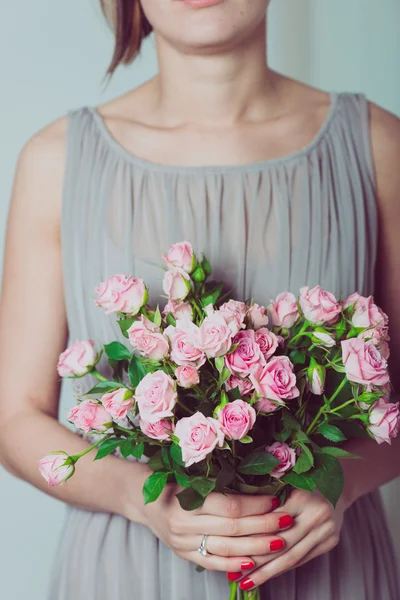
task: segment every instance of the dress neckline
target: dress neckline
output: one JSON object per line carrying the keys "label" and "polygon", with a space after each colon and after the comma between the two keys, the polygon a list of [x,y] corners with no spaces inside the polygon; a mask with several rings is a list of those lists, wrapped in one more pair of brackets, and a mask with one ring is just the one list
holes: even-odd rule
{"label": "dress neckline", "polygon": [[262,170],[271,167],[287,163],[305,156],[321,142],[333,121],[337,111],[338,101],[340,94],[333,92],[329,92],[330,104],[327,114],[319,130],[310,143],[301,149],[288,154],[281,157],[239,164],[215,165],[196,165],[192,166],[178,165],[168,165],[154,162],[136,155],[129,151],[119,142],[114,138],[97,108],[93,105],[85,107],[90,113],[99,132],[112,149],[124,159],[133,164],[148,170],[159,171],[167,173],[201,174],[202,173],[213,174],[211,173],[220,174],[231,171]]}

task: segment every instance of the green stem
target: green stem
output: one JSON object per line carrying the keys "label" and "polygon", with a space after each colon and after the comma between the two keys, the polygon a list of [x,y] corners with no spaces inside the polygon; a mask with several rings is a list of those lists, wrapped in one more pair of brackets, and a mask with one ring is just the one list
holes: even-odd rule
{"label": "green stem", "polygon": [[355,402],[355,398],[352,398],[352,399],[346,402],[332,410],[329,412],[334,413],[339,412],[341,409]]}
{"label": "green stem", "polygon": [[99,440],[94,444],[82,452],[82,453],[68,457],[72,460],[73,460],[74,464],[82,457],[87,454],[107,439],[108,439],[112,436],[109,435],[105,437],[104,437]]}
{"label": "green stem", "polygon": [[238,584],[234,582],[232,583],[230,583],[230,593],[229,600],[236,600],[237,596],[237,594]]}
{"label": "green stem", "polygon": [[106,377],[102,376],[96,369],[94,369],[89,373],[91,374],[98,378],[101,381],[108,381]]}
{"label": "green stem", "polygon": [[290,340],[289,339],[289,344],[293,343],[295,341],[302,336],[304,332],[307,328],[309,324],[308,321],[305,321],[305,322],[298,333]]}
{"label": "green stem", "polygon": [[120,426],[115,424],[113,426],[114,429],[117,429],[130,435],[131,435],[136,432],[132,429],[131,430]]}
{"label": "green stem", "polygon": [[249,592],[245,591],[243,593],[243,600],[249,600]]}
{"label": "green stem", "polygon": [[[327,412],[326,406],[325,405],[321,407],[316,416],[308,428],[306,432],[307,435],[310,435],[321,416],[326,412]],[[331,404],[341,391],[348,381],[347,377],[344,377],[344,378],[334,393],[329,400],[329,404]],[[335,412],[330,410],[329,410],[329,412]]]}

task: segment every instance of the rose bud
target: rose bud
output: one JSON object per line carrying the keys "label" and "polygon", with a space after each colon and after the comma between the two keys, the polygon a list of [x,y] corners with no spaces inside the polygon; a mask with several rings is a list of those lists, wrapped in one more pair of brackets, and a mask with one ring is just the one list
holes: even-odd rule
{"label": "rose bud", "polygon": [[93,400],[88,399],[81,402],[76,406],[71,409],[68,415],[67,420],[74,424],[76,428],[81,430],[86,433],[94,431],[103,433],[109,429],[112,425],[113,420],[112,417],[101,404]]}
{"label": "rose bud", "polygon": [[324,388],[326,373],[326,369],[322,365],[318,364],[314,358],[312,358],[309,367],[307,371],[307,375],[311,392],[316,395],[322,395],[324,392]]}
{"label": "rose bud", "polygon": [[240,399],[239,399],[225,405],[222,410],[218,411],[217,418],[221,424],[223,432],[228,439],[239,440],[247,435],[254,425],[256,420],[256,412],[252,406]]}
{"label": "rose bud", "polygon": [[190,243],[185,241],[179,243],[173,244],[170,247],[168,254],[164,254],[163,257],[168,269],[172,269],[176,268],[184,270],[187,273],[192,273],[196,267],[197,261]]}
{"label": "rose bud", "polygon": [[103,406],[113,419],[118,420],[124,419],[129,411],[133,407],[134,401],[132,391],[126,388],[119,388],[105,394],[100,398]]}
{"label": "rose bud", "polygon": [[262,328],[266,327],[269,321],[268,317],[266,313],[266,308],[257,304],[253,304],[247,312],[248,328],[256,331]]}
{"label": "rose bud", "polygon": [[302,287],[300,290],[300,305],[304,315],[307,320],[317,325],[328,324],[333,324],[337,321],[341,311],[341,306],[332,293],[324,290],[318,285],[311,289],[308,287]]}
{"label": "rose bud", "polygon": [[169,301],[164,308],[163,313],[166,317],[170,312],[175,320],[182,319],[187,319],[193,322],[193,310],[191,304],[188,302],[183,302],[181,303],[173,301]]}
{"label": "rose bud", "polygon": [[139,350],[140,354],[152,360],[159,361],[163,359],[168,355],[169,349],[169,344],[167,340],[161,332],[161,328],[141,314],[140,320],[134,322],[127,331],[129,340],[133,347]]}
{"label": "rose bud", "polygon": [[335,340],[329,333],[318,331],[314,331],[312,334],[312,340],[315,345],[319,345],[324,346],[330,348],[336,345],[336,341]]}
{"label": "rose bud", "polygon": [[391,439],[396,437],[399,431],[400,425],[400,418],[399,403],[394,403],[386,402],[385,398],[380,398],[375,404],[372,409],[369,418],[369,430],[379,445],[385,442],[391,444]]}
{"label": "rose bud", "polygon": [[195,367],[189,366],[179,366],[175,372],[176,377],[179,385],[184,388],[189,388],[199,384],[200,380],[198,371]]}
{"label": "rose bud", "polygon": [[162,419],[153,423],[150,423],[140,418],[139,423],[142,432],[149,437],[156,440],[161,441],[166,441],[170,439],[170,435],[174,430],[174,426],[172,420]]}
{"label": "rose bud", "polygon": [[73,462],[67,453],[61,451],[57,452],[54,452],[47,455],[38,461],[39,470],[41,474],[47,482],[49,486],[57,486],[63,484],[74,474],[75,468]]}
{"label": "rose bud", "polygon": [[285,443],[276,442],[270,446],[265,448],[266,451],[274,455],[280,462],[278,466],[270,473],[271,477],[280,478],[289,470],[293,468],[296,462],[296,455],[295,450],[291,448]]}
{"label": "rose bud", "polygon": [[81,377],[92,371],[99,358],[97,353],[94,348],[94,342],[91,340],[82,341],[76,340],[72,345],[67,348],[64,352],[60,354],[57,366],[57,371],[61,377]]}
{"label": "rose bud", "polygon": [[189,275],[183,269],[175,268],[165,272],[163,283],[163,289],[170,301],[183,301],[187,296],[191,290],[191,283]]}
{"label": "rose bud", "polygon": [[131,316],[135,316],[148,301],[148,291],[142,279],[135,279],[122,273],[109,278],[94,289],[100,295],[95,302],[96,306],[106,308],[105,315],[115,312],[119,312]]}
{"label": "rose bud", "polygon": [[296,296],[289,292],[283,292],[277,296],[276,300],[271,302],[268,308],[269,313],[273,326],[288,329],[292,327],[298,319],[299,315]]}

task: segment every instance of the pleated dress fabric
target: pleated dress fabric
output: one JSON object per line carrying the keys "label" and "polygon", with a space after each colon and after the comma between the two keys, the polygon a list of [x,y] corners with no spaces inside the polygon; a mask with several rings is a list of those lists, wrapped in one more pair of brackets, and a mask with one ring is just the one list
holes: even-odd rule
{"label": "pleated dress fabric", "polygon": [[[132,155],[113,138],[95,107],[86,106],[69,111],[66,169],[63,196],[61,231],[66,308],[71,339],[93,339],[98,346],[116,339],[124,341],[114,318],[94,306],[94,287],[107,277],[122,272],[143,278],[150,288],[150,302],[158,302],[162,291],[161,254],[175,241],[190,240],[197,254],[204,252],[213,266],[215,279],[226,281],[236,299],[251,299],[265,305],[280,291],[289,290],[297,294],[302,285],[319,285],[344,298],[356,290],[365,295],[373,293],[377,243],[377,214],[366,97],[361,94],[331,94],[330,110],[316,138],[305,148],[282,158],[234,166],[181,167],[161,165]],[[144,527],[112,514],[95,513],[69,507],[52,573],[49,600],[225,600],[230,596],[225,573],[196,571],[195,565],[179,558]],[[361,498],[346,513],[339,545],[329,553],[266,583],[262,588],[262,600],[396,600],[400,599],[395,556],[378,491]],[[79,381],[74,393],[86,392],[94,381],[91,377]],[[107,366],[102,359],[99,368],[107,376]]]}

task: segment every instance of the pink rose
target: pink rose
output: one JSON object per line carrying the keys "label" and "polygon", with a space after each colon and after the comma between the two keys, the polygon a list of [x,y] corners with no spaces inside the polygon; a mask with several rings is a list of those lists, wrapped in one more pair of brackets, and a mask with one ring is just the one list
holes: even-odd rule
{"label": "pink rose", "polygon": [[343,304],[343,308],[346,309],[355,304],[361,296],[360,295],[358,292],[355,292],[347,298],[347,299]]}
{"label": "pink rose", "polygon": [[167,327],[164,332],[165,336],[170,340],[171,348],[171,352],[170,357],[173,362],[180,366],[193,366],[198,368],[204,364],[206,360],[204,352],[200,349],[199,332],[199,328],[191,322],[185,319],[179,319],[176,323],[176,327],[172,326]]}
{"label": "pink rose", "polygon": [[224,435],[219,421],[210,417],[205,417],[202,413],[198,412],[190,417],[184,417],[177,422],[175,430],[175,434],[179,439],[179,444],[182,450],[182,457],[186,467],[203,460],[213,451],[216,446],[222,447],[224,443]]}
{"label": "pink rose", "polygon": [[283,292],[277,296],[276,300],[271,302],[268,308],[271,320],[274,326],[289,329],[293,326],[299,317],[299,315],[296,296],[289,292]]}
{"label": "pink rose", "polygon": [[346,370],[346,374],[349,381],[366,385],[368,390],[372,390],[372,386],[382,386],[389,382],[389,376],[387,368],[387,362],[372,343],[366,342],[360,337],[341,341],[343,362]]}
{"label": "pink rose", "polygon": [[324,391],[326,372],[325,368],[317,363],[314,359],[313,362],[308,369],[307,372],[308,379],[311,392],[315,395],[323,395]]}
{"label": "pink rose", "polygon": [[265,448],[265,450],[275,456],[280,462],[278,466],[270,473],[271,477],[280,478],[289,470],[293,468],[296,462],[296,455],[295,450],[291,448],[285,443],[275,442],[270,446]]}
{"label": "pink rose", "polygon": [[163,359],[168,355],[169,349],[169,343],[162,333],[160,327],[142,315],[139,320],[134,322],[128,330],[129,340],[133,347],[138,349],[141,354],[149,359],[158,361]]}
{"label": "pink rose", "polygon": [[256,419],[256,412],[252,406],[240,399],[239,399],[225,405],[218,413],[218,421],[220,422],[223,433],[230,439],[238,440],[246,436],[255,423]]}
{"label": "pink rose", "polygon": [[271,401],[266,398],[260,398],[256,403],[255,405],[256,409],[263,413],[268,414],[275,412],[279,408],[283,406],[284,405],[283,401],[278,404]]}
{"label": "pink rose", "polygon": [[273,355],[278,347],[279,341],[277,336],[266,328],[267,327],[263,327],[255,332],[255,340],[259,346],[264,357],[267,360]]}
{"label": "pink rose", "polygon": [[205,318],[199,329],[199,334],[198,339],[201,350],[205,353],[208,358],[215,358],[226,354],[232,346],[232,333],[223,315],[216,312]]}
{"label": "pink rose", "polygon": [[244,379],[235,375],[231,375],[229,379],[225,382],[225,389],[228,391],[233,389],[238,388],[241,396],[243,396],[251,392],[254,388],[252,383],[248,379]]}
{"label": "pink rose", "polygon": [[399,431],[400,425],[400,418],[399,403],[392,403],[386,402],[384,398],[380,398],[372,408],[369,418],[370,422],[369,426],[369,430],[379,444],[386,442],[391,444],[391,439],[396,437]]}
{"label": "pink rose", "polygon": [[164,254],[163,258],[166,264],[169,269],[176,268],[183,269],[185,272],[190,273],[195,269],[196,263],[196,259],[191,245],[188,241],[184,241],[179,243],[173,244],[170,247],[168,254]]}
{"label": "pink rose", "polygon": [[156,440],[161,441],[166,441],[170,439],[170,435],[174,430],[174,426],[171,420],[162,419],[153,423],[150,423],[140,418],[139,423],[142,432],[149,437]]}
{"label": "pink rose", "polygon": [[191,290],[191,281],[189,275],[183,269],[175,268],[165,272],[163,283],[163,289],[170,301],[181,301],[185,299]]}
{"label": "pink rose", "polygon": [[94,343],[92,340],[82,341],[76,340],[73,344],[68,347],[64,352],[60,354],[57,366],[57,371],[61,377],[68,377],[81,376],[85,375],[91,371],[98,360],[98,356],[94,348]]}
{"label": "pink rose", "polygon": [[248,309],[247,305],[243,302],[233,300],[229,300],[229,301],[223,304],[218,311],[223,316],[232,332],[233,335],[236,335],[241,329],[245,328],[244,320]]}
{"label": "pink rose", "polygon": [[107,412],[111,415],[113,419],[120,420],[124,419],[127,415],[128,411],[133,407],[134,402],[131,390],[124,388],[119,388],[105,394],[101,398],[102,403]]}
{"label": "pink rose", "polygon": [[273,358],[264,365],[258,364],[254,371],[250,374],[250,378],[257,392],[262,396],[270,400],[274,400],[280,403],[285,400],[289,400],[299,396],[299,391],[296,385],[297,384],[296,377],[293,371],[293,365],[288,357],[282,356]]}
{"label": "pink rose", "polygon": [[379,326],[381,329],[385,329],[388,324],[388,317],[374,302],[374,298],[371,296],[367,297],[359,296],[358,300],[356,301],[355,308],[352,318],[352,323],[354,327],[370,328]]}
{"label": "pink rose", "polygon": [[181,319],[189,319],[191,322],[193,319],[193,311],[192,307],[189,302],[184,302],[180,303],[170,300],[164,309],[163,314],[167,316],[170,312],[176,320]]}
{"label": "pink rose", "polygon": [[99,296],[95,302],[96,306],[101,307],[106,309],[105,314],[109,314],[115,312],[120,312],[129,315],[136,315],[140,310],[148,301],[148,291],[142,279],[133,278],[124,274],[119,274],[109,278],[94,289]]}
{"label": "pink rose", "polygon": [[230,354],[225,357],[225,364],[232,374],[244,376],[249,375],[257,364],[265,364],[265,359],[260,347],[256,340],[254,330],[245,330],[240,332],[233,338],[233,344],[238,344],[237,348]]}
{"label": "pink rose", "polygon": [[180,386],[184,388],[189,388],[199,384],[200,380],[199,374],[197,369],[191,366],[181,366],[176,369],[175,375]]}
{"label": "pink rose", "polygon": [[307,320],[317,325],[328,324],[332,324],[336,322],[341,311],[341,307],[340,304],[332,293],[324,290],[318,285],[311,289],[308,287],[302,287],[300,290],[300,305],[304,315]]}
{"label": "pink rose", "polygon": [[41,474],[47,482],[49,486],[57,486],[62,484],[65,482],[74,474],[75,468],[73,464],[68,462],[70,460],[68,455],[64,452],[60,451],[47,455],[38,461],[39,470]]}
{"label": "pink rose", "polygon": [[93,400],[88,399],[81,402],[70,410],[68,415],[67,420],[73,423],[77,429],[79,429],[86,433],[93,431],[99,432],[103,432],[109,429],[112,425],[113,420],[111,416],[102,405]]}
{"label": "pink rose", "polygon": [[140,382],[136,389],[135,396],[139,409],[140,416],[145,422],[154,423],[164,418],[172,417],[174,408],[177,400],[176,382],[167,374],[163,371],[157,371],[153,373],[148,373]]}
{"label": "pink rose", "polygon": [[248,324],[248,328],[256,331],[267,326],[269,320],[266,312],[266,308],[257,304],[253,304],[247,313]]}

